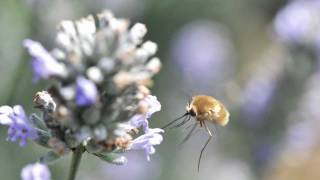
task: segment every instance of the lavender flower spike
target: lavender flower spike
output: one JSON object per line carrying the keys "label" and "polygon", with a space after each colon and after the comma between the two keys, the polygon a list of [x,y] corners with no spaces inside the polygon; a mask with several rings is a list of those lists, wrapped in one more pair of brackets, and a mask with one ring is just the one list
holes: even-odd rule
{"label": "lavender flower spike", "polygon": [[38,163],[34,163],[36,164],[30,164],[24,167],[21,172],[21,179],[24,180],[49,180],[51,179],[51,175],[48,167],[44,164]]}
{"label": "lavender flower spike", "polygon": [[139,114],[134,115],[129,121],[129,124],[134,127],[137,128],[141,127],[142,126],[145,132],[146,132],[149,127],[148,128],[148,124],[149,124],[147,119],[151,117],[152,114],[156,112],[161,110],[161,105],[156,96],[148,95],[140,102],[140,106],[145,106],[146,110],[147,109],[145,113]]}
{"label": "lavender flower spike", "polygon": [[0,124],[9,126],[8,131],[8,135],[7,140],[10,141],[15,141],[20,140],[20,146],[25,146],[27,142],[27,139],[34,139],[37,137],[37,133],[35,129],[29,124],[27,117],[22,107],[18,105],[17,105],[12,108],[8,106],[1,106],[0,109]]}
{"label": "lavender flower spike", "polygon": [[[34,80],[50,80],[48,89],[37,93],[33,100],[34,106],[42,113],[41,117],[34,113],[27,118],[21,107],[12,107],[6,106],[0,107],[0,124],[9,126],[8,140],[14,141],[19,140],[20,145],[25,145],[28,138],[33,138],[40,145],[51,150],[41,159],[41,163],[48,163],[70,152],[73,156],[68,179],[72,180],[76,178],[77,168],[83,153],[89,153],[102,160],[112,164],[121,165],[125,164],[127,160],[124,156],[117,155],[131,149],[143,149],[148,157],[155,152],[154,146],[162,142],[161,129],[150,129],[148,121],[152,114],[161,109],[161,105],[155,96],[151,96],[149,88],[152,84],[152,77],[158,73],[161,67],[161,61],[155,56],[157,49],[157,44],[144,39],[147,29],[145,25],[139,23],[132,26],[128,19],[116,18],[109,10],[77,20],[64,20],[59,23],[55,39],[56,43],[50,50],[45,49],[40,43],[27,39],[23,43],[32,57],[32,66],[34,73]],[[48,171],[42,164],[26,166],[21,175],[23,180],[46,180],[50,179]],[[38,175],[33,175],[37,172],[44,172],[44,177]],[[138,134],[138,128],[144,130]]]}
{"label": "lavender flower spike", "polygon": [[148,131],[144,134],[133,140],[131,145],[131,149],[135,149],[137,150],[144,149],[147,157],[147,160],[150,161],[150,155],[155,153],[155,150],[154,145],[160,145],[163,139],[162,135],[159,133],[163,133],[165,131],[159,128],[155,128],[153,129],[148,129]]}
{"label": "lavender flower spike", "polygon": [[33,81],[35,82],[39,80],[40,79],[47,79],[52,76],[55,76],[62,77],[66,76],[66,67],[62,64],[56,61],[42,45],[38,42],[29,39],[25,39],[23,43],[24,47],[26,47],[27,48],[29,53],[32,57],[32,66],[34,73]]}
{"label": "lavender flower spike", "polygon": [[80,106],[88,106],[93,104],[97,101],[98,91],[95,84],[91,81],[83,77],[78,77],[76,83],[76,103]]}

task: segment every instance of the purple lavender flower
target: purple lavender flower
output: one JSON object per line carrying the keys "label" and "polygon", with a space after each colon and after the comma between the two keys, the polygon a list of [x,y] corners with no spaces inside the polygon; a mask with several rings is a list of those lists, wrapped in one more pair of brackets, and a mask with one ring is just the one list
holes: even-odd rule
{"label": "purple lavender flower", "polygon": [[83,77],[78,77],[76,83],[76,103],[80,106],[88,106],[93,104],[97,101],[98,91],[96,85],[91,81]]}
{"label": "purple lavender flower", "polygon": [[35,82],[39,80],[40,79],[47,79],[52,76],[64,77],[66,74],[66,69],[64,65],[60,63],[58,63],[40,43],[29,39],[25,39],[23,43],[24,47],[26,47],[27,48],[29,53],[32,57],[32,66],[34,73],[33,81]]}
{"label": "purple lavender flower", "polygon": [[284,71],[285,63],[284,58],[283,54],[273,48],[261,56],[255,65],[256,67],[251,74],[246,84],[243,89],[241,110],[242,110],[244,116],[243,120],[248,125],[253,126],[257,126],[262,125],[265,121],[264,115],[270,110],[272,101],[277,89],[279,81],[283,75]]}
{"label": "purple lavender flower", "polygon": [[287,122],[292,122],[288,125],[287,129],[285,143],[285,147],[291,152],[297,152],[305,154],[314,149],[314,147],[318,145],[319,135],[319,128],[318,130],[319,124],[320,114],[319,110],[320,100],[319,92],[320,88],[319,80],[320,76],[320,72],[319,70],[313,74],[307,81],[304,92],[300,99],[301,99],[298,104],[297,108],[289,114]]}
{"label": "purple lavender flower", "polygon": [[[131,26],[127,19],[117,18],[110,11],[106,10],[95,15],[89,15],[76,21],[66,20],[61,21],[57,27],[58,31],[55,39],[56,45],[49,52],[39,43],[28,39],[23,42],[32,57],[32,64],[35,80],[52,78],[54,82],[48,87],[48,92],[44,91],[38,92],[34,98],[34,107],[41,111],[42,115],[32,114],[28,119],[21,108],[13,108],[6,106],[0,108],[0,123],[9,126],[8,140],[14,141],[19,140],[21,145],[25,145],[27,138],[34,138],[37,143],[52,150],[40,159],[42,163],[48,163],[73,150],[74,160],[79,161],[84,149],[103,160],[112,164],[123,165],[128,159],[113,152],[120,152],[131,149],[144,149],[149,159],[149,155],[155,153],[154,145],[160,144],[162,140],[161,129],[149,129],[148,120],[153,113],[161,109],[161,105],[155,96],[148,96],[150,92],[149,87],[153,76],[159,72],[161,65],[159,58],[155,57],[157,49],[157,44],[143,39],[148,29],[141,22]],[[30,180],[51,179],[47,169],[42,164],[26,166],[21,175],[24,180]],[[76,179],[76,163],[71,163],[69,179]],[[137,128],[143,126],[145,135],[136,138],[137,134],[131,133]],[[102,94],[108,101],[101,101]],[[131,123],[127,121],[132,118]],[[99,27],[95,27],[98,22]],[[115,39],[118,43],[113,43]],[[135,118],[131,117],[136,114]]]}
{"label": "purple lavender flower", "polygon": [[37,136],[36,130],[29,124],[27,117],[22,107],[18,105],[17,105],[12,108],[8,106],[1,106],[0,109],[0,124],[7,125],[9,126],[8,131],[8,135],[7,140],[10,141],[14,142],[15,141],[20,140],[20,146],[25,146],[27,142],[27,139],[35,139]]}
{"label": "purple lavender flower", "polygon": [[146,133],[133,140],[131,145],[131,149],[137,149],[135,150],[144,149],[147,157],[148,161],[150,160],[150,155],[155,153],[155,150],[154,145],[158,145],[162,142],[163,138],[161,134],[159,134],[164,132],[165,131],[159,128],[155,128],[153,129],[148,129]]}
{"label": "purple lavender flower", "polygon": [[303,121],[305,122],[294,123],[289,125],[287,132],[287,144],[292,150],[301,151],[301,152],[309,150],[316,142],[316,136],[317,136],[315,132],[314,125],[309,121]]}
{"label": "purple lavender flower", "polygon": [[262,139],[262,141],[255,142],[252,146],[253,151],[252,153],[255,165],[258,168],[262,168],[266,167],[270,163],[273,158],[274,154],[274,144],[267,139]]}
{"label": "purple lavender flower", "polygon": [[146,104],[148,110],[143,114],[137,114],[132,117],[129,121],[129,124],[134,127],[137,128],[141,127],[142,126],[144,131],[146,132],[147,131],[149,127],[148,124],[149,124],[147,119],[151,117],[152,114],[156,112],[161,110],[161,105],[156,96],[149,95],[143,99],[141,103]]}
{"label": "purple lavender flower", "polygon": [[265,73],[264,77],[258,76],[261,74],[255,74],[249,81],[246,86],[244,90],[244,101],[243,110],[247,117],[246,118],[249,124],[254,125],[258,125],[260,122],[257,120],[261,120],[261,114],[266,111],[275,92],[277,83],[277,79],[271,78],[273,79],[268,79],[268,75],[266,74]]}
{"label": "purple lavender flower", "polygon": [[24,167],[21,172],[21,179],[24,180],[49,180],[51,179],[51,175],[48,167],[47,166],[47,165],[39,163],[34,163],[36,164],[30,164]]}
{"label": "purple lavender flower", "polygon": [[309,1],[298,0],[292,1],[281,10],[279,12],[275,18],[274,23],[274,28],[276,33],[283,41],[288,42],[304,44],[314,43],[315,40],[319,33],[318,32],[319,28],[320,16],[319,10],[320,6],[320,0],[307,0]]}
{"label": "purple lavender flower", "polygon": [[185,26],[178,34],[173,43],[172,56],[175,61],[177,66],[181,71],[184,77],[191,78],[192,82],[196,81],[199,83],[207,84],[208,81],[218,81],[225,78],[232,73],[232,61],[233,48],[227,32],[223,26],[219,24],[206,21],[195,21]]}

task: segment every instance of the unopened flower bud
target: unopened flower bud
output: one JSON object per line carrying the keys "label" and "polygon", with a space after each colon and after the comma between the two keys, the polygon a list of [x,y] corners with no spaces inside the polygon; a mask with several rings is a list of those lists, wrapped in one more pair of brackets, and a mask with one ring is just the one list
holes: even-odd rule
{"label": "unopened flower bud", "polygon": [[100,69],[96,67],[91,67],[87,69],[86,74],[89,78],[91,80],[96,83],[101,83],[103,81],[103,77],[104,78],[102,73]]}
{"label": "unopened flower bud", "polygon": [[130,33],[131,40],[133,41],[133,43],[137,44],[141,43],[142,39],[145,35],[147,33],[147,29],[145,25],[141,23],[137,23],[131,28]]}
{"label": "unopened flower bud", "polygon": [[50,112],[54,112],[56,108],[56,105],[53,99],[50,94],[46,91],[39,91],[41,92],[37,92],[33,100],[33,101],[36,105],[37,106],[44,109],[48,110]]}
{"label": "unopened flower bud", "polygon": [[150,71],[155,74],[159,72],[161,68],[161,64],[160,59],[155,57],[156,58],[152,58],[146,65],[146,68]]}

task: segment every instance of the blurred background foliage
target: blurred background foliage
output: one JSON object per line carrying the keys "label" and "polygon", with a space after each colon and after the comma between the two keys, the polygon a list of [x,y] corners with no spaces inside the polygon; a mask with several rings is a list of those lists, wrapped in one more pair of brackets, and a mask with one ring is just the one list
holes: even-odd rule
{"label": "blurred background foliage", "polygon": [[[53,43],[57,23],[64,19],[77,19],[92,13],[97,13],[105,9],[111,9],[117,17],[129,18],[133,22],[141,22],[146,24],[148,28],[147,38],[157,43],[159,47],[158,55],[163,63],[163,69],[155,79],[153,91],[162,104],[162,111],[154,115],[151,121],[151,127],[161,127],[169,121],[182,114],[189,97],[198,94],[211,95],[224,102],[231,113],[230,124],[224,128],[217,127],[215,140],[206,149],[199,174],[196,169],[198,155],[207,135],[199,130],[185,145],[178,145],[188,131],[183,128],[166,131],[164,142],[157,149],[157,153],[152,156],[151,162],[147,162],[141,152],[128,153],[129,164],[125,166],[117,166],[106,164],[90,156],[84,156],[78,177],[79,180],[99,179],[146,179],[150,180],[163,179],[212,179],[235,180],[268,179],[272,180],[285,179],[320,179],[320,172],[317,168],[320,163],[319,139],[320,117],[319,52],[320,8],[318,0],[298,0],[294,1],[276,0],[199,0],[93,0],[89,1],[43,0],[1,0],[0,5],[0,78],[0,104],[23,104],[29,114],[32,110],[32,96],[38,91],[46,87],[45,83],[31,84],[32,75],[29,58],[22,46],[22,39],[29,38],[42,42],[49,50]],[[19,179],[21,167],[35,161],[47,151],[34,144],[30,143],[25,149],[5,141],[6,128],[0,127],[0,171],[1,179]],[[54,179],[65,179],[71,157],[66,157],[50,167]]]}

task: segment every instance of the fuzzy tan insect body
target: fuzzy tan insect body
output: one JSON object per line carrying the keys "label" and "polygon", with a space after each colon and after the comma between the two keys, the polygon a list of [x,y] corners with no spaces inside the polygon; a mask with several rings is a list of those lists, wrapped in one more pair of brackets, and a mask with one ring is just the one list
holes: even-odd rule
{"label": "fuzzy tan insect body", "polygon": [[208,121],[224,126],[229,122],[229,113],[228,111],[223,104],[214,98],[210,96],[204,95],[198,95],[193,97],[191,103],[187,105],[186,109],[189,114],[194,117],[198,122],[199,120],[201,127],[203,123],[203,121]]}

